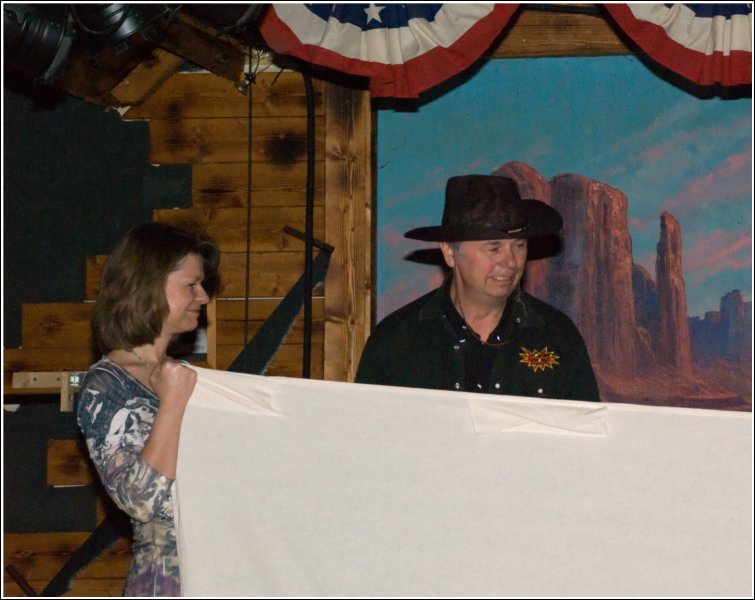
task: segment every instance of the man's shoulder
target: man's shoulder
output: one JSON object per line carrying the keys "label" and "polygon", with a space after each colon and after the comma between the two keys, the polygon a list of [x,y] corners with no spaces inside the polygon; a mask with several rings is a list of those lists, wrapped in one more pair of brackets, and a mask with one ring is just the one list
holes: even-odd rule
{"label": "man's shoulder", "polygon": [[410,319],[420,318],[420,315],[426,313],[428,309],[432,312],[436,304],[440,312],[440,308],[439,287],[411,301],[392,312],[382,319],[379,325],[395,323]]}

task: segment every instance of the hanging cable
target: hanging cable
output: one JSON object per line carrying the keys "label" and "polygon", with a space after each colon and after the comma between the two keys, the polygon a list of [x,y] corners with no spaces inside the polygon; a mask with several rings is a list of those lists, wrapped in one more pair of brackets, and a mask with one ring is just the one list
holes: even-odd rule
{"label": "hanging cable", "polygon": [[310,378],[312,323],[312,267],[313,245],[314,196],[315,180],[314,168],[315,158],[315,129],[314,106],[314,93],[312,79],[307,73],[303,73],[306,92],[307,122],[307,172],[305,230],[305,260],[304,277],[306,294],[304,300],[304,334],[303,357],[302,378]]}
{"label": "hanging cable", "polygon": [[255,75],[251,69],[251,63],[252,49],[250,45],[249,49],[249,66],[246,75],[246,81],[248,129],[247,170],[247,194],[246,245],[245,266],[244,317],[243,340],[243,372],[246,372],[248,348],[249,310],[250,290],[251,256],[251,209],[252,203],[251,199],[252,183],[252,95],[251,84],[255,79]]}

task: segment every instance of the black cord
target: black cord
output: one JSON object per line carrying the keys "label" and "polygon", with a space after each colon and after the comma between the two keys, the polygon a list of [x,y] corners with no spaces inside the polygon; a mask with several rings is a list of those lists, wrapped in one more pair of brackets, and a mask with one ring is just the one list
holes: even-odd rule
{"label": "black cord", "polygon": [[307,73],[303,72],[304,81],[306,92],[307,120],[307,174],[305,228],[305,258],[304,279],[305,283],[304,310],[304,338],[302,378],[310,378],[312,325],[312,268],[313,246],[314,191],[315,135],[314,94],[312,79]]}
{"label": "black cord", "polygon": [[[244,299],[245,303],[244,312],[243,347],[244,347],[243,364],[243,372],[246,372],[247,358],[249,318],[250,275],[251,267],[251,214],[252,166],[252,95],[251,84],[254,80],[250,61],[250,71],[246,75],[249,86],[247,87],[248,109],[248,141],[247,164],[247,210],[246,233],[246,251],[245,288]],[[250,60],[251,61],[252,46],[248,47]]]}

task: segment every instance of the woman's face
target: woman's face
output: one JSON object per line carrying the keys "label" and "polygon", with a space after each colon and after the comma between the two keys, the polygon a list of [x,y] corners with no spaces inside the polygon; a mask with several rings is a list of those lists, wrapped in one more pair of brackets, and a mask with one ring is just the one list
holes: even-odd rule
{"label": "woman's face", "polygon": [[203,261],[201,257],[195,254],[189,254],[177,264],[177,268],[168,275],[165,292],[169,310],[163,325],[163,333],[173,336],[197,329],[202,306],[209,302],[209,297],[202,286],[204,275]]}

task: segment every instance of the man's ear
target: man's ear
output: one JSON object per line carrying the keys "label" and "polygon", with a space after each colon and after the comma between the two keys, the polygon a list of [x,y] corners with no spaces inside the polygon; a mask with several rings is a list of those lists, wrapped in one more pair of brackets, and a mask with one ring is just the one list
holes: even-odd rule
{"label": "man's ear", "polygon": [[455,254],[454,247],[450,243],[444,242],[440,242],[439,245],[445,261],[448,267],[452,269],[455,267]]}

